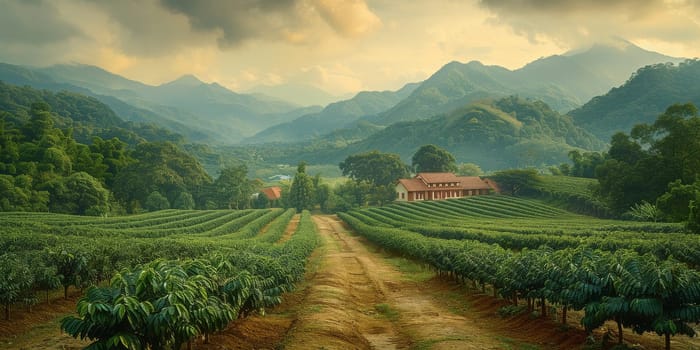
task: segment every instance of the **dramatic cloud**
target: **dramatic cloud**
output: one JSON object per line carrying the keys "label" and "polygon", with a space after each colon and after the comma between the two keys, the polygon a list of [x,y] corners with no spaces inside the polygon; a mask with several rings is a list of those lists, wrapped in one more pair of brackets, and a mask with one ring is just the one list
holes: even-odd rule
{"label": "dramatic cloud", "polygon": [[192,27],[198,30],[219,33],[219,44],[223,47],[235,47],[250,39],[284,40],[293,44],[306,43],[309,35],[318,33],[318,21],[320,16],[339,36],[354,37],[368,32],[377,26],[380,21],[369,9],[366,3],[361,0],[268,0],[234,1],[202,0],[198,1],[180,0],[161,0],[162,5],[171,11],[186,16]]}
{"label": "dramatic cloud", "polygon": [[550,39],[569,46],[584,45],[614,36],[622,37],[635,41],[659,41],[683,43],[689,47],[699,43],[700,35],[700,23],[697,19],[700,15],[699,0],[604,0],[582,1],[532,0],[480,0],[480,5],[489,10],[496,16],[495,22],[509,25],[517,34],[525,36],[532,42]]}
{"label": "dramatic cloud", "polygon": [[80,31],[73,25],[61,18],[56,17],[57,10],[52,2],[34,1],[0,1],[0,43],[7,45],[39,46],[64,42],[70,39],[81,36]]}

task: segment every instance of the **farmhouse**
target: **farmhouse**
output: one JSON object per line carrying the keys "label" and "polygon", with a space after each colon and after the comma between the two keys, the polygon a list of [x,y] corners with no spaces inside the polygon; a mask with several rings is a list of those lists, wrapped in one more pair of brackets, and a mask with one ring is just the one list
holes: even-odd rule
{"label": "farmhouse", "polygon": [[488,194],[493,188],[488,182],[476,176],[469,177],[457,176],[452,173],[418,173],[413,179],[400,179],[398,184],[396,185],[397,201],[439,200],[444,199]]}

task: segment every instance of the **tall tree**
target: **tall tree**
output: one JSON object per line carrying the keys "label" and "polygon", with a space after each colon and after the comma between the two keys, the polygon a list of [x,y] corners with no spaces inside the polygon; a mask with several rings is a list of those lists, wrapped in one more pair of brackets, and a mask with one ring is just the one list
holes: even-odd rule
{"label": "tall tree", "polygon": [[314,199],[315,197],[313,183],[312,179],[306,173],[306,162],[300,162],[299,164],[290,189],[289,204],[299,212],[303,211],[305,209],[312,209],[314,205]]}
{"label": "tall tree", "polygon": [[455,158],[451,153],[444,149],[432,144],[426,145],[419,148],[412,158],[412,163],[413,169],[417,172],[456,172],[457,170],[456,162]]}
{"label": "tall tree", "polygon": [[344,176],[348,176],[352,179],[358,181],[366,181],[375,186],[383,186],[395,184],[397,180],[409,176],[408,168],[401,160],[399,154],[383,153],[375,151],[363,153],[348,156],[339,166]]}
{"label": "tall tree", "polygon": [[221,170],[220,174],[214,183],[214,189],[220,208],[243,209],[250,206],[250,199],[253,193],[258,190],[260,186],[257,182],[248,180],[247,177],[247,168],[244,164],[239,166],[227,167]]}

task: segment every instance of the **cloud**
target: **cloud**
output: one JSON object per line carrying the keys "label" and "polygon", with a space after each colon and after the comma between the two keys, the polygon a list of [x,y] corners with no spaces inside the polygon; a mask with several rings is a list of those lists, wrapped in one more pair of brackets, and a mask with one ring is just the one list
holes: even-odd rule
{"label": "cloud", "polygon": [[700,24],[696,19],[700,14],[700,1],[696,0],[603,0],[581,1],[533,0],[480,0],[479,4],[494,15],[491,22],[510,26],[516,34],[526,37],[533,43],[546,39],[553,40],[565,47],[576,47],[607,39],[613,36],[622,37],[632,40],[654,40],[668,42],[683,42],[688,45],[694,45],[700,37]]}
{"label": "cloud", "polygon": [[295,44],[308,43],[308,38],[318,31],[319,18],[327,24],[339,35],[345,37],[352,37],[367,33],[377,26],[380,21],[363,0],[344,1],[340,0],[266,0],[232,1],[204,0],[197,1],[181,0],[160,0],[161,4],[171,12],[184,15],[195,30],[217,33],[219,45],[225,48],[238,46],[249,40],[257,39],[268,40],[280,40]]}
{"label": "cloud", "polygon": [[4,45],[22,45],[41,46],[54,44],[64,42],[83,35],[75,26],[63,19],[55,16],[57,10],[52,2],[34,1],[0,1],[0,42]]}
{"label": "cloud", "polygon": [[358,0],[316,0],[315,3],[317,10],[326,22],[338,33],[344,36],[351,37],[359,36],[370,32],[381,25],[381,21],[377,15],[372,12],[364,1]]}

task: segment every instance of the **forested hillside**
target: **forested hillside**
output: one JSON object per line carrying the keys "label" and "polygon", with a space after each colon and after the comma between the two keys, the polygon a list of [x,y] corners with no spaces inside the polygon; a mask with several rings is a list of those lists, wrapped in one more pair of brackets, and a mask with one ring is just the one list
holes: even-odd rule
{"label": "forested hillside", "polygon": [[644,50],[626,41],[620,41],[605,45],[596,45],[586,50],[542,58],[530,63],[519,69],[511,70],[498,66],[490,66],[474,61],[468,63],[452,62],[444,66],[419,86],[411,95],[391,109],[378,116],[374,121],[385,126],[400,121],[408,121],[431,117],[436,114],[449,112],[463,105],[487,97],[497,98],[512,95],[542,100],[553,109],[563,113],[581,105],[594,96],[605,93],[609,89],[622,83],[637,69],[649,64],[681,61],[679,59]]}
{"label": "forested hillside", "polygon": [[422,145],[431,143],[442,147],[453,153],[459,162],[476,163],[486,170],[556,164],[566,161],[568,152],[573,149],[602,150],[604,143],[589,133],[573,124],[571,118],[561,115],[542,102],[525,100],[517,97],[510,97],[497,100],[485,100],[458,108],[450,113],[423,120],[393,124],[363,140],[349,144],[340,144],[325,140],[289,145],[285,148],[277,147],[259,147],[256,152],[269,154],[267,160],[279,162],[294,162],[301,159],[316,163],[338,163],[351,154],[377,150],[400,154],[406,161]]}
{"label": "forested hillside", "polygon": [[219,178],[213,180],[204,170],[198,160],[186,152],[177,144],[182,138],[157,127],[123,122],[110,108],[93,98],[69,92],[54,93],[0,83],[0,211],[46,211],[87,215],[99,215],[171,208],[242,208],[250,205],[250,197],[258,183],[246,179],[246,170],[244,166],[222,169]]}
{"label": "forested hillside", "polygon": [[642,123],[653,123],[657,117],[670,105],[677,103],[689,103],[700,104],[700,60],[688,60],[677,65],[669,64],[660,64],[648,66],[640,69],[623,85],[613,89],[605,95],[594,98],[583,106],[569,113],[574,119],[577,124],[603,139],[607,140],[616,132],[630,130],[634,125]]}
{"label": "forested hillside", "polygon": [[45,68],[34,68],[5,64],[0,64],[0,79],[13,84],[24,85],[55,91],[67,90],[93,96],[117,111],[127,120],[153,122],[161,126],[185,135],[189,140],[223,144],[232,144],[267,127],[292,120],[302,115],[318,111],[319,107],[303,107],[284,101],[260,95],[237,94],[216,83],[207,84],[190,75],[175,80],[158,86],[153,86],[127,79],[94,66],[76,64],[68,65],[57,65]]}

